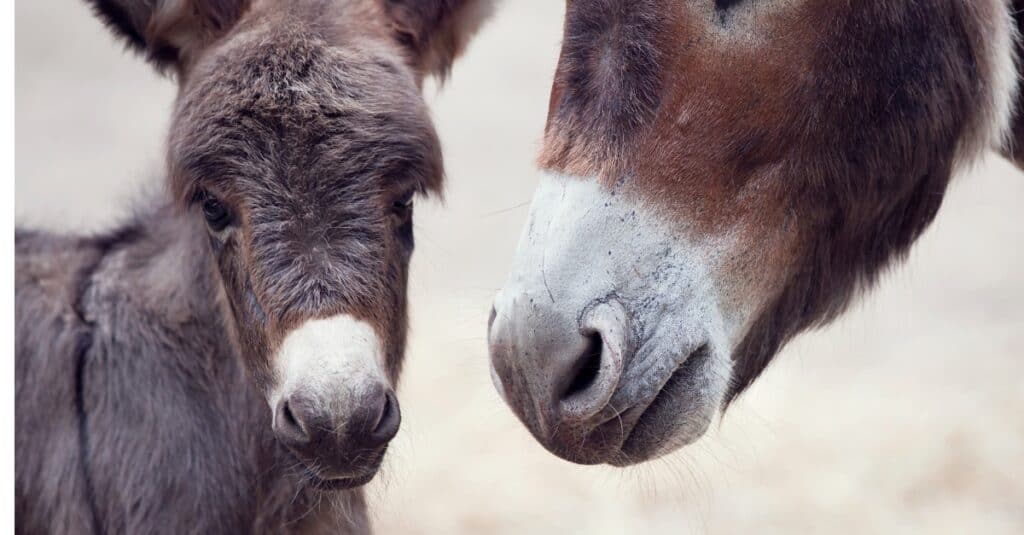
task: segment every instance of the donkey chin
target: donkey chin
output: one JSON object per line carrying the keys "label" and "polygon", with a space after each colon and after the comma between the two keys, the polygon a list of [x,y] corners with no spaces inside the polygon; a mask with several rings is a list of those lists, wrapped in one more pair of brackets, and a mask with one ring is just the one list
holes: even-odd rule
{"label": "donkey chin", "polygon": [[596,181],[545,175],[536,193],[509,280],[495,300],[489,330],[492,378],[500,394],[537,439],[553,453],[574,463],[625,466],[656,458],[694,441],[704,434],[727,395],[732,365],[730,356],[741,319],[721,305],[721,293],[709,273],[714,271],[716,252],[730,245],[726,242],[691,243],[665,226],[655,214],[599,186]]}
{"label": "donkey chin", "polygon": [[382,345],[372,326],[346,313],[326,318],[307,320],[287,335],[271,360],[277,380],[268,398],[273,414],[273,429],[277,439],[304,465],[306,478],[316,486],[328,490],[357,487],[370,481],[377,472],[390,441],[399,429],[401,417],[398,402],[385,372]]}

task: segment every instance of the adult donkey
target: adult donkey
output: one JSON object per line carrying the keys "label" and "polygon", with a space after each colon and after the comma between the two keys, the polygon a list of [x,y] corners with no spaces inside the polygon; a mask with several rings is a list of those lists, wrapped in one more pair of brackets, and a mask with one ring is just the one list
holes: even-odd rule
{"label": "adult donkey", "polygon": [[542,175],[508,282],[496,298],[489,331],[493,378],[501,394],[538,440],[553,453],[575,462],[627,465],[655,458],[700,438],[716,413],[752,383],[782,346],[801,331],[830,322],[893,261],[900,259],[935,216],[952,175],[1004,139],[1016,93],[1013,13],[1022,10],[1004,0],[834,1],[652,0],[568,0],[563,45],[554,81],[540,166]]}
{"label": "adult donkey", "polygon": [[393,391],[405,344],[407,267],[413,247],[412,195],[439,191],[443,176],[440,148],[419,91],[424,75],[444,73],[477,25],[485,6],[477,1],[290,0],[210,1],[94,0],[93,5],[105,21],[160,68],[173,70],[181,84],[169,138],[167,185],[171,196],[141,206],[132,221],[101,237],[73,237],[26,231],[16,232],[16,531],[27,533],[210,533],[368,531],[362,492],[354,489],[372,479],[401,418]]}

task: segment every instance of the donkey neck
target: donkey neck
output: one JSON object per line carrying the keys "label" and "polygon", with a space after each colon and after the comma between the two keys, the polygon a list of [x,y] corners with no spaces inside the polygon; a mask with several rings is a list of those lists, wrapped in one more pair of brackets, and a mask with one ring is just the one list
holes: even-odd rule
{"label": "donkey neck", "polygon": [[[89,277],[82,298],[82,314],[94,331],[95,341],[90,352],[84,386],[86,402],[84,409],[92,429],[113,430],[122,424],[117,412],[144,405],[154,396],[175,401],[150,413],[135,431],[150,433],[176,425],[180,437],[202,437],[215,447],[201,447],[201,439],[188,442],[206,461],[206,470],[224,470],[207,476],[217,481],[217,488],[196,487],[187,499],[218,501],[227,522],[238,522],[252,532],[275,533],[286,522],[318,522],[334,518],[334,508],[326,508],[306,519],[302,516],[322,497],[301,484],[302,474],[294,470],[294,462],[277,443],[270,431],[270,412],[264,398],[227,333],[230,321],[220,301],[223,292],[209,243],[209,235],[199,218],[180,213],[167,202],[156,202],[144,215],[93,241],[103,256]],[[149,503],[165,499],[159,486],[127,490],[109,467],[119,465],[109,459],[109,449],[98,448],[90,466],[102,495],[101,505],[118,502],[108,497],[147,492]],[[364,508],[360,489],[338,494],[335,499],[358,512]],[[91,403],[89,392],[104,392],[104,396],[121,400],[113,407]],[[150,452],[156,458],[175,458],[175,452]],[[181,445],[169,444],[162,447],[177,448]]]}
{"label": "donkey neck", "polygon": [[206,234],[197,222],[179,212],[167,202],[152,202],[145,205],[145,215],[137,216],[113,232],[96,238],[104,256],[95,269],[92,292],[95,297],[116,292],[143,311],[174,324],[187,323],[189,319],[208,319],[216,314],[213,297],[217,291],[218,283],[213,274],[214,267],[209,248],[204,242]]}
{"label": "donkey neck", "polygon": [[228,329],[218,300],[222,291],[208,243],[208,234],[198,221],[181,213],[168,202],[150,202],[142,214],[109,234],[96,238],[104,255],[95,269],[83,299],[88,304],[87,311],[99,329],[112,328],[104,322],[119,310],[129,309],[140,315],[136,322],[145,322],[164,332],[171,333],[185,345],[198,338],[219,340],[218,345],[200,353],[185,351],[182,364],[189,368],[187,359],[192,358],[197,365],[217,354],[235,354],[223,333]]}

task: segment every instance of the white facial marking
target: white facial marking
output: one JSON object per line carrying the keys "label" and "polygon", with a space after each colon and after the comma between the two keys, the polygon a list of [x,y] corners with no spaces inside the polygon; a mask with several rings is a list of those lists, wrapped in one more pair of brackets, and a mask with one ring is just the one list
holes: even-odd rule
{"label": "white facial marking", "polygon": [[[612,292],[624,297],[642,297],[652,294],[681,302],[688,294],[709,297],[717,304],[720,284],[711,277],[720,260],[735,243],[730,236],[708,237],[694,240],[667,223],[667,219],[654,209],[620,193],[608,192],[593,178],[568,177],[551,173],[544,173],[535,193],[527,223],[521,236],[509,280],[496,299],[499,305],[518,290],[545,295],[550,302],[581,307]],[[718,327],[723,335],[733,334],[744,315],[742,311],[723,311],[713,307],[701,307],[691,311],[702,324],[726,322]]]}
{"label": "white facial marking", "polygon": [[272,408],[284,396],[300,390],[304,395],[313,397],[323,403],[330,403],[356,393],[372,382],[388,384],[381,341],[371,325],[346,314],[307,321],[289,333],[271,361],[277,376],[277,384],[269,400]]}
{"label": "white facial marking", "polygon": [[694,418],[694,425],[680,426],[681,432],[696,436],[676,437],[675,442],[690,442],[703,432],[705,419],[710,422],[726,392],[731,372],[731,353],[752,310],[729,310],[722,297],[723,282],[711,276],[736,244],[731,235],[696,238],[686,235],[685,226],[672,225],[652,207],[601,186],[596,179],[545,174],[539,183],[508,281],[497,298],[495,326],[508,338],[502,341],[544,357],[521,357],[513,363],[529,382],[544,381],[552,369],[565,368],[556,361],[578,357],[573,336],[578,339],[584,312],[599,300],[612,298],[626,305],[630,332],[641,343],[623,369],[612,404],[617,407],[653,396],[695,349],[706,343],[712,350],[710,361],[697,372],[703,376],[700,392],[694,392],[692,405],[681,407],[681,418]]}

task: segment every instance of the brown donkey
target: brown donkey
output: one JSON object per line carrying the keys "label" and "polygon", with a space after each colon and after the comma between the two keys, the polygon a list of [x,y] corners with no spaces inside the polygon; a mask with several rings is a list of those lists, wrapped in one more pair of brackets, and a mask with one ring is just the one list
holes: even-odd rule
{"label": "brown donkey", "polygon": [[413,194],[438,192],[443,176],[440,148],[419,91],[424,75],[443,75],[482,19],[486,6],[474,0],[253,0],[93,0],[94,8],[110,27],[162,69],[173,70],[181,85],[169,136],[168,197],[142,206],[135,219],[103,237],[68,237],[28,231],[16,232],[16,530],[25,533],[249,533],[369,531],[360,486],[373,477],[401,418],[393,391],[405,347],[407,269],[413,247],[412,204]]}
{"label": "brown donkey", "polygon": [[801,331],[828,323],[908,249],[934,218],[953,173],[1003,141],[1016,96],[1014,15],[1024,7],[1004,0],[835,1],[831,0],[753,1],[569,0],[540,164],[542,176],[509,280],[497,297],[489,331],[494,381],[505,399],[540,442],[555,454],[576,462],[627,465],[655,458],[699,439],[717,412],[753,382],[783,345]]}

